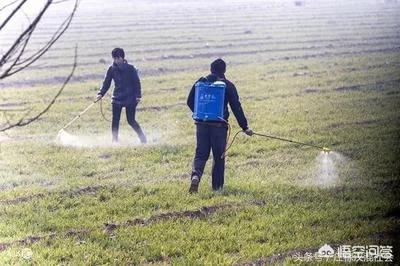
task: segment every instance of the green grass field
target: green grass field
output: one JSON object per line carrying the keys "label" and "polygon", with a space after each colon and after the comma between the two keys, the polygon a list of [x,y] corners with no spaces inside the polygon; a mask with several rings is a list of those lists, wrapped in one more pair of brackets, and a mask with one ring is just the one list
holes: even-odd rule
{"label": "green grass field", "polygon": [[[147,264],[208,265],[341,264],[337,262],[299,261],[296,256],[315,252],[324,245],[393,246],[394,261],[399,262],[400,128],[400,4],[375,1],[306,1],[306,6],[295,6],[292,1],[245,1],[231,2],[157,1],[153,2],[121,0],[100,5],[94,0],[83,1],[71,28],[39,63],[0,83],[0,108],[32,108],[32,114],[42,109],[54,95],[72,67],[75,42],[79,48],[79,65],[73,79],[47,114],[32,125],[0,133],[0,265],[128,265]],[[240,134],[228,154],[224,190],[216,193],[211,188],[209,160],[198,194],[188,195],[189,179],[195,144],[195,129],[185,99],[194,81],[208,73],[210,62],[219,55],[228,62],[227,77],[236,84],[250,126],[254,131],[330,147],[336,152],[324,156],[319,150],[274,140]],[[57,131],[93,101],[110,61],[110,51],[115,45],[125,48],[128,60],[139,69],[142,82],[143,100],[138,107],[137,118],[151,142],[142,146],[122,115],[120,129],[121,145],[111,146],[110,123],[103,119],[97,104],[65,131],[72,137],[66,146],[56,140]],[[30,48],[34,50],[56,28],[61,10],[55,10],[44,22]],[[110,103],[107,98],[103,103],[106,118],[111,119]],[[231,116],[232,135],[239,130],[235,118]],[[0,46],[12,40],[6,34]]]}

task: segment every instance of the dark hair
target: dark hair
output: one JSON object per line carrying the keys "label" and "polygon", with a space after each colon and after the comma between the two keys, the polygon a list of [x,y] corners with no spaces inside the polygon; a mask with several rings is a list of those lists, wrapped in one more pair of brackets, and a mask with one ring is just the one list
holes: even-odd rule
{"label": "dark hair", "polygon": [[124,50],[121,48],[114,48],[111,53],[112,57],[115,58],[121,57],[124,58],[125,56]]}
{"label": "dark hair", "polygon": [[216,75],[223,75],[225,73],[226,69],[226,63],[220,58],[219,58],[215,60],[211,63],[211,73],[215,74]]}

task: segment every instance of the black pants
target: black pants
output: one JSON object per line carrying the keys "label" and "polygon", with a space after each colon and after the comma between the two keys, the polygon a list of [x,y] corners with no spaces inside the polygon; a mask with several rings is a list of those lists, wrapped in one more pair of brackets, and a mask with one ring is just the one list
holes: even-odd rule
{"label": "black pants", "polygon": [[225,159],[221,159],[221,155],[224,153],[226,145],[227,131],[226,125],[220,126],[211,125],[207,124],[196,124],[196,135],[197,143],[195,155],[192,168],[192,176],[197,175],[200,179],[203,174],[203,172],[211,150],[213,154],[212,177],[212,188],[215,190],[221,189],[223,187],[224,183]]}
{"label": "black pants", "polygon": [[[138,135],[142,143],[146,143],[146,138],[140,126],[135,119],[136,105],[137,104],[135,104],[131,105],[125,106],[126,111],[126,115],[128,123]],[[122,109],[124,106],[116,104],[112,104],[112,130],[113,142],[117,142],[118,140],[118,135],[120,118]]]}

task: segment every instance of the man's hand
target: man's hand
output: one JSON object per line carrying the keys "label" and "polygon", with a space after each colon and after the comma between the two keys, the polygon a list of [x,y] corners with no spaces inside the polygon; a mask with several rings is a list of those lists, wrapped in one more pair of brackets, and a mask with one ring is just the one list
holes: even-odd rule
{"label": "man's hand", "polygon": [[101,94],[97,94],[95,102],[98,102],[103,96]]}
{"label": "man's hand", "polygon": [[138,104],[141,100],[141,98],[136,98],[136,103]]}
{"label": "man's hand", "polygon": [[254,132],[250,129],[249,128],[244,131],[246,135],[251,136],[252,136]]}

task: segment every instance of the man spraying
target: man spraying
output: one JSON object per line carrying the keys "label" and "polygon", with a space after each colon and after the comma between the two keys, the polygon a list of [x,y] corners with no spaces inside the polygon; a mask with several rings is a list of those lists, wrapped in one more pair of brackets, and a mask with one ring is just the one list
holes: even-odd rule
{"label": "man spraying", "polygon": [[116,48],[112,50],[113,64],[108,69],[104,79],[103,84],[97,95],[96,101],[100,100],[106,93],[110,87],[112,79],[114,82],[114,88],[112,98],[112,139],[114,143],[118,142],[118,136],[120,117],[122,109],[125,106],[127,120],[129,124],[138,135],[140,140],[143,144],[147,142],[146,138],[139,124],[135,119],[136,107],[141,99],[141,83],[137,71],[133,65],[129,64],[125,59],[125,54],[123,48]]}
{"label": "man spraying", "polygon": [[[187,103],[192,112],[196,127],[196,136],[197,144],[192,169],[191,178],[190,193],[196,193],[207,161],[211,150],[213,153],[212,178],[212,187],[215,192],[223,188],[224,182],[225,160],[222,156],[226,148],[227,134],[228,127],[227,123],[229,115],[227,104],[229,104],[236,118],[239,125],[247,135],[251,136],[253,132],[248,126],[247,120],[244,114],[235,85],[225,78],[226,64],[222,59],[217,59],[211,63],[211,74],[198,80],[193,86],[188,96]],[[221,110],[219,115],[217,109]],[[221,100],[217,100],[220,96]]]}

